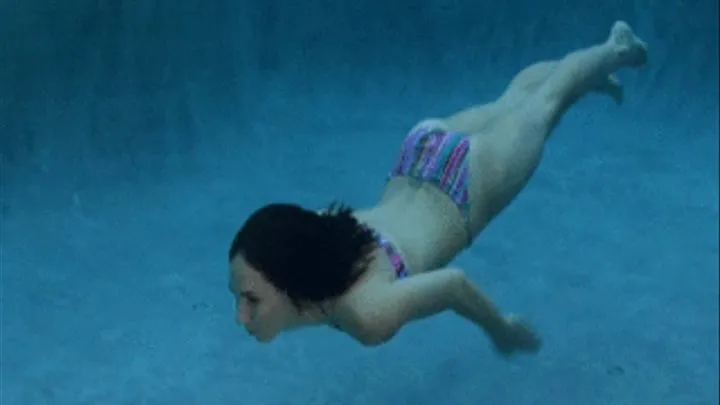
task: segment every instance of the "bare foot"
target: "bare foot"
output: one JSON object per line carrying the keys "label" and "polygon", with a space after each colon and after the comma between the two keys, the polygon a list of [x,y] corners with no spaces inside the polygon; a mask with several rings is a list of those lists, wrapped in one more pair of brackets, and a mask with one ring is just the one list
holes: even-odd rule
{"label": "bare foot", "polygon": [[621,83],[619,79],[613,74],[608,76],[601,82],[593,88],[593,91],[605,94],[609,96],[618,104],[622,104],[624,100],[624,91]]}
{"label": "bare foot", "polygon": [[625,98],[625,92],[623,91],[622,84],[618,78],[614,75],[609,75],[602,83],[597,90],[610,96],[617,104],[621,104]]}
{"label": "bare foot", "polygon": [[647,63],[648,53],[647,44],[634,34],[631,27],[625,22],[618,21],[613,24],[608,42],[615,46],[620,56],[629,67],[641,67]]}

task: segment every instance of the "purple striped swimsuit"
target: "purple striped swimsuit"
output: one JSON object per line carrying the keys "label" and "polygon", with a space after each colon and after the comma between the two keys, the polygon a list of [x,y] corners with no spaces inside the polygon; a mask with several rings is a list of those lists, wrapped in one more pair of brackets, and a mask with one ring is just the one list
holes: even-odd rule
{"label": "purple striped swimsuit", "polygon": [[469,172],[467,159],[470,143],[470,138],[462,134],[454,133],[431,127],[420,127],[409,133],[403,141],[399,158],[395,166],[389,174],[389,178],[403,176],[408,177],[434,184],[451,198],[461,211],[464,217],[466,230],[471,242],[473,235],[470,225],[468,186]]}

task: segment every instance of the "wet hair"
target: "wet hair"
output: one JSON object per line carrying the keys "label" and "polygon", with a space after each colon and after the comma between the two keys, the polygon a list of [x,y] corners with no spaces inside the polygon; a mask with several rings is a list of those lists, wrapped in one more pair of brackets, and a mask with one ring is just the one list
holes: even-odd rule
{"label": "wet hair", "polygon": [[353,215],[353,210],[347,206],[335,203],[320,214],[293,204],[269,204],[254,212],[235,235],[229,250],[229,261],[234,260],[239,254],[279,290],[284,292],[299,310],[309,304],[341,296],[363,275],[368,268],[375,245],[375,233],[370,229],[361,225]]}

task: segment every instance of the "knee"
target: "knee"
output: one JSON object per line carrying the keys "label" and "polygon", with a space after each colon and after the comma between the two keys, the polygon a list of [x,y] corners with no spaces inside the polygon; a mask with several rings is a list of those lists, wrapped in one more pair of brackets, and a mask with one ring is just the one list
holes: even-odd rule
{"label": "knee", "polygon": [[518,113],[518,121],[522,122],[529,126],[528,130],[540,131],[546,133],[545,138],[547,138],[552,130],[556,127],[567,108],[558,100],[545,97],[541,95],[536,95],[527,99],[520,107]]}

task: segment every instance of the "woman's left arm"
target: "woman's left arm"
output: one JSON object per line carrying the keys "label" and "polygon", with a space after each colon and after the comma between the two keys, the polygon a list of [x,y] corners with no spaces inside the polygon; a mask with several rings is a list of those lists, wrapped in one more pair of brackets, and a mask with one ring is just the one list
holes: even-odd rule
{"label": "woman's left arm", "polygon": [[382,344],[396,334],[406,323],[438,314],[447,310],[452,310],[462,317],[481,327],[493,340],[505,333],[508,323],[490,299],[484,294],[459,269],[447,268],[413,276],[381,286],[375,285],[356,296],[355,313],[356,322],[350,333],[363,344],[371,346]]}

